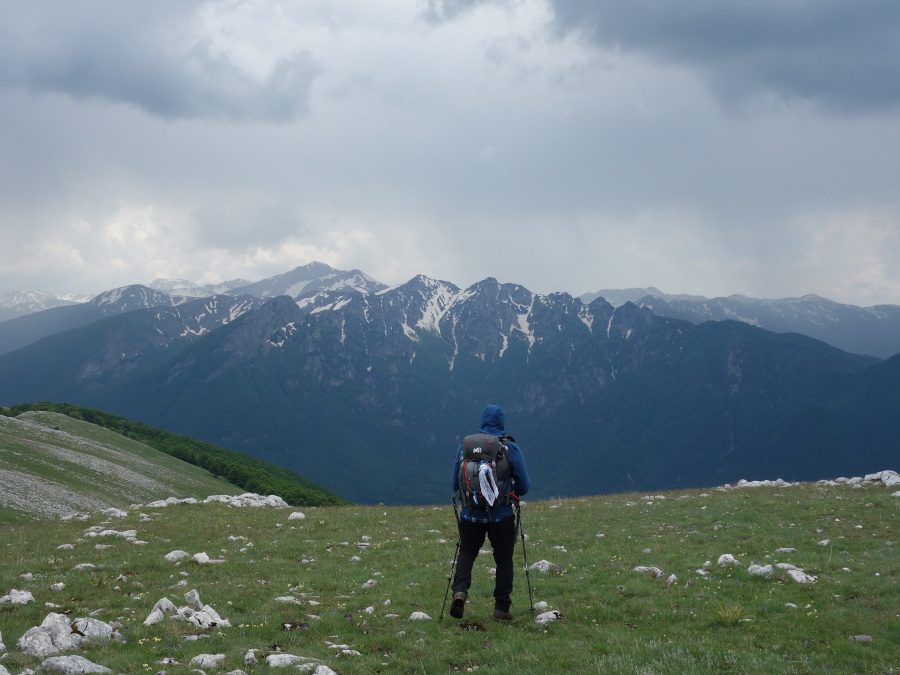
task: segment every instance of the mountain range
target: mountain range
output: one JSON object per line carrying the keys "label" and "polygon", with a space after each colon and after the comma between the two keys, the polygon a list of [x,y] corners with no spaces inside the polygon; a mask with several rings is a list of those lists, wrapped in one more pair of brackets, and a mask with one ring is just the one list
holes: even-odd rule
{"label": "mountain range", "polygon": [[799,334],[780,334],[735,320],[696,323],[665,316],[630,301],[616,308],[601,297],[588,303],[564,293],[544,295],[490,278],[466,288],[420,275],[391,289],[357,272],[339,273],[324,266],[281,279],[268,290],[296,292],[272,297],[216,296],[214,309],[207,300],[179,301],[119,314],[51,335],[0,358],[0,404],[35,400],[64,400],[94,406],[269,459],[292,469],[355,501],[436,502],[448,498],[453,449],[460,436],[475,431],[483,403],[503,403],[511,430],[525,450],[537,496],[707,485],[775,475],[797,480],[864,472],[892,464],[900,448],[900,356],[886,360],[849,353]]}
{"label": "mountain range", "polygon": [[795,332],[821,340],[847,351],[886,358],[900,352],[900,305],[882,305],[863,307],[840,303],[812,294],[796,298],[760,299],[739,295],[711,298],[689,295],[669,295],[651,286],[650,288],[612,289],[598,291],[580,296],[585,303],[602,296],[616,306],[629,302],[650,309],[659,315],[682,319],[694,323],[709,321],[736,320],[776,332]]}

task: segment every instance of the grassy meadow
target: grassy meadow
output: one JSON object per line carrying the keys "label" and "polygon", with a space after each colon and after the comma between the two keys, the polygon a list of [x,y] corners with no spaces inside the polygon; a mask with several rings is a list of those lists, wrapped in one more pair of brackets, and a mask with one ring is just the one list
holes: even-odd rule
{"label": "grassy meadow", "polygon": [[[191,658],[202,653],[227,655],[223,671],[269,672],[263,656],[279,651],[318,659],[339,673],[883,673],[900,671],[900,556],[897,544],[900,500],[884,487],[807,486],[673,492],[649,502],[637,494],[527,503],[523,508],[529,564],[545,559],[563,567],[561,574],[530,573],[535,602],[545,601],[563,617],[541,628],[531,620],[519,541],[512,624],[492,622],[492,558],[486,550],[477,560],[465,620],[438,619],[457,538],[451,506],[404,507],[354,506],[304,508],[305,520],[287,520],[293,509],[238,509],[216,504],[143,510],[152,520],[142,521],[137,510],[104,526],[119,530],[136,529],[145,546],[118,539],[84,537],[84,530],[105,520],[99,513],[86,522],[44,521],[0,526],[0,595],[13,588],[31,590],[37,602],[0,609],[0,630],[9,652],[2,662],[13,674],[39,663],[15,650],[16,639],[46,616],[49,601],[74,618],[92,613],[106,622],[121,620],[128,642],[84,647],[80,654],[117,672],[189,672]],[[191,588],[233,625],[206,632],[170,619],[148,628],[141,623],[164,595],[181,607]],[[818,577],[814,584],[798,584],[779,570],[768,579],[749,576],[747,566],[787,561]],[[225,560],[222,564],[170,563],[163,556],[176,548]],[[715,562],[725,552],[741,561],[737,567],[719,568]],[[636,565],[660,567],[662,578],[632,571]],[[260,665],[244,666],[247,649],[259,650]],[[694,572],[707,560],[713,563],[707,578]],[[408,620],[416,610],[432,616],[430,621]],[[360,655],[344,655],[331,644],[345,645]],[[79,563],[94,563],[96,570],[74,571]],[[869,643],[850,640],[854,635],[869,635]],[[780,546],[797,548],[794,553],[775,553]],[[156,664],[168,656],[181,665]],[[66,584],[61,592],[49,589],[57,581]],[[295,602],[275,602],[278,596],[291,596]],[[68,542],[74,550],[57,550]]]}

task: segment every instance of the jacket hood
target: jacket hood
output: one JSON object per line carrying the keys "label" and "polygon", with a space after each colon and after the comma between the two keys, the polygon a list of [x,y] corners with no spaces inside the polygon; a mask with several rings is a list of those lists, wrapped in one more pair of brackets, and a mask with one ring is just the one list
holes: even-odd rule
{"label": "jacket hood", "polygon": [[495,405],[487,405],[482,414],[481,425],[480,432],[499,436],[505,434],[505,426],[504,413],[502,407]]}

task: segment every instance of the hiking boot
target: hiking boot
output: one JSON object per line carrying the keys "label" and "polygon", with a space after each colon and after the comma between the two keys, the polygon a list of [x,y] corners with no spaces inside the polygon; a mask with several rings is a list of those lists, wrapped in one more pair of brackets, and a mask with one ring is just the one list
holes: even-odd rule
{"label": "hiking boot", "polygon": [[452,601],[450,610],[450,614],[453,618],[460,619],[463,617],[465,604],[467,597],[466,593],[462,592],[455,592],[452,597]]}
{"label": "hiking boot", "polygon": [[511,613],[508,609],[504,610],[498,608],[493,611],[493,619],[496,621],[511,621],[513,617]]}

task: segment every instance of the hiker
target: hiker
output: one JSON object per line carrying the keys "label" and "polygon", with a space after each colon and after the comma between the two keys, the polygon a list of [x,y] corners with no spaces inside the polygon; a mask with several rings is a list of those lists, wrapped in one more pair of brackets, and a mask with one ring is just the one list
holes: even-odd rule
{"label": "hiker", "polygon": [[[491,542],[496,568],[496,576],[494,593],[495,607],[493,615],[494,620],[511,620],[511,593],[513,586],[513,553],[517,535],[512,503],[529,491],[530,483],[522,451],[506,432],[503,409],[497,405],[487,405],[482,414],[480,433],[499,440],[500,456],[496,462],[496,472],[487,471],[490,462],[472,462],[466,459],[474,449],[467,446],[480,442],[484,445],[497,445],[493,439],[475,435],[467,436],[457,449],[453,475],[454,499],[460,499],[464,504],[458,520],[460,542],[457,565],[452,584],[453,593],[450,615],[458,619],[463,617],[474,562],[487,536]],[[469,470],[466,475],[461,475],[461,470]],[[478,446],[473,452],[482,452]]]}

